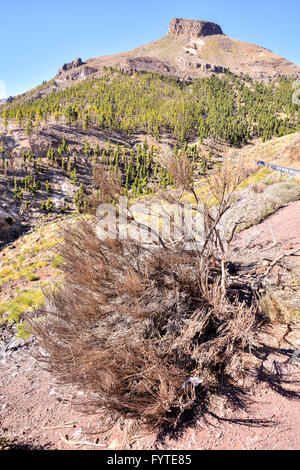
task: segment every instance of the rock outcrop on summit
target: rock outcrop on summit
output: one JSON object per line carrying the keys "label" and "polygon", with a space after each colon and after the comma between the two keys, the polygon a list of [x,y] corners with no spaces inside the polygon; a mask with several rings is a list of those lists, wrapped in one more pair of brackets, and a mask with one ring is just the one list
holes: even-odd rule
{"label": "rock outcrop on summit", "polygon": [[[80,80],[85,79],[91,76],[97,72],[97,69],[90,67],[83,62],[81,58],[77,58],[69,63],[65,63],[58,71],[57,78],[64,80],[64,79],[69,80],[69,79],[74,80]],[[70,72],[72,73],[65,73]]]}
{"label": "rock outcrop on summit", "polygon": [[173,36],[185,36],[191,38],[195,38],[209,36],[219,34],[223,34],[221,27],[215,23],[201,20],[191,20],[179,18],[175,18],[170,21],[169,29],[167,34]]}
{"label": "rock outcrop on summit", "polygon": [[83,63],[81,58],[76,58],[76,59],[69,63],[65,63],[59,70],[58,73],[61,73],[65,71],[75,69],[83,65],[85,64]]}
{"label": "rock outcrop on summit", "polygon": [[216,74],[221,75],[229,71],[237,75],[247,75],[254,80],[268,82],[275,81],[281,76],[300,78],[300,67],[267,49],[254,44],[247,43],[231,38],[223,33],[221,26],[215,23],[204,20],[173,18],[170,23],[167,35],[162,38],[128,52],[121,53],[114,55],[89,59],[83,63],[80,58],[62,66],[56,77],[60,86],[66,84],[71,80],[82,80],[88,78],[98,78],[102,76],[104,67],[118,67],[131,73],[138,71],[148,71],[174,77],[187,81],[199,78],[209,77]]}

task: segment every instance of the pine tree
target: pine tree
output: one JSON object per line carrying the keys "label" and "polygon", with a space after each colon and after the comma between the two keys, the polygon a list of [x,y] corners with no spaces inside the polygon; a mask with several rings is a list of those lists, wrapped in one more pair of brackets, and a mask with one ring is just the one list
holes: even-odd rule
{"label": "pine tree", "polygon": [[48,198],[46,202],[45,209],[47,212],[51,212],[53,208],[54,205],[50,198]]}
{"label": "pine tree", "polygon": [[25,135],[29,137],[32,135],[33,129],[33,124],[31,119],[28,119],[25,129]]}
{"label": "pine tree", "polygon": [[45,182],[46,191],[49,193],[51,192],[51,185],[48,180]]}
{"label": "pine tree", "polygon": [[90,113],[86,112],[85,113],[82,126],[84,131],[85,131],[89,128],[90,124],[90,119],[89,114]]}

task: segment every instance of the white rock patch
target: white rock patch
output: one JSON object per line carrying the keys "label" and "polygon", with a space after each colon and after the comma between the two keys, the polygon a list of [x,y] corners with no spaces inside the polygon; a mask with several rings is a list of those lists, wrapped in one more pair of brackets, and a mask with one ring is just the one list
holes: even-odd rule
{"label": "white rock patch", "polygon": [[191,41],[192,43],[197,45],[204,46],[205,46],[205,41],[202,39],[193,39],[195,40]]}

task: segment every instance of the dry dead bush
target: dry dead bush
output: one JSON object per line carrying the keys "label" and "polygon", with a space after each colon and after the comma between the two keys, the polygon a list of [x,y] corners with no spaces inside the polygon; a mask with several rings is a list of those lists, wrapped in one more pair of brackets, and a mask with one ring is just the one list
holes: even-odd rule
{"label": "dry dead bush", "polygon": [[111,417],[121,416],[140,419],[157,428],[167,422],[177,422],[183,413],[215,390],[223,383],[233,384],[246,373],[245,358],[255,343],[256,309],[250,309],[224,294],[220,286],[221,274],[212,262],[201,263],[198,257],[189,253],[176,253],[157,247],[153,253],[130,242],[111,241],[101,242],[96,238],[92,221],[86,221],[67,230],[61,252],[65,262],[62,268],[65,275],[65,286],[48,294],[46,307],[37,314],[45,318],[41,321],[30,320],[31,330],[37,338],[40,349],[39,359],[61,383],[77,385],[89,398],[88,406]]}
{"label": "dry dead bush", "polygon": [[94,167],[94,173],[93,177],[95,190],[92,195],[90,195],[85,198],[86,204],[86,212],[95,215],[98,207],[100,203],[104,204],[113,202],[117,202],[118,197],[122,193],[121,182],[121,175],[119,172],[115,173],[108,171],[104,165],[99,165]]}
{"label": "dry dead bush", "polygon": [[296,162],[300,160],[300,144],[299,139],[298,141],[292,144],[289,150],[290,156],[289,154],[289,158],[292,162]]}
{"label": "dry dead bush", "polygon": [[185,152],[182,152],[179,157],[175,157],[172,151],[165,146],[165,150],[162,156],[161,163],[169,172],[173,176],[176,187],[180,190],[184,191],[188,191],[192,193],[194,197],[196,202],[198,203],[198,198],[195,189],[194,185],[193,172],[193,168],[191,163]]}
{"label": "dry dead bush", "polygon": [[257,183],[252,186],[252,191],[255,193],[264,193],[268,186],[266,184],[258,183]]}
{"label": "dry dead bush", "polygon": [[[216,210],[206,209],[208,221],[206,246],[201,250],[185,251],[177,245],[145,247],[133,241],[110,240],[102,241],[96,237],[93,219],[66,224],[64,240],[60,253],[63,258],[64,286],[48,292],[46,306],[29,321],[31,330],[37,339],[39,360],[61,383],[74,385],[85,392],[87,409],[101,412],[112,421],[121,416],[140,420],[152,428],[159,428],[167,424],[177,425],[187,410],[204,403],[211,394],[221,394],[225,384],[234,389],[239,380],[246,375],[249,356],[257,344],[256,335],[258,319],[257,306],[248,308],[236,298],[226,284],[226,266],[221,258],[223,245],[217,230],[218,221],[230,205],[230,199],[238,180],[228,170],[224,169],[213,175],[210,182],[213,194],[220,201]],[[105,197],[114,198],[118,188],[107,181],[107,174],[102,187],[106,184],[109,192]]]}

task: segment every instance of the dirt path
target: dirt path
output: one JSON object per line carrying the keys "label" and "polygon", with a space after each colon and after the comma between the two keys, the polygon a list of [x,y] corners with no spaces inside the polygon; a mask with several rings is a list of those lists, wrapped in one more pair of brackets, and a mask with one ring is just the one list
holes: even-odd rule
{"label": "dirt path", "polygon": [[[66,439],[103,443],[110,449],[132,448],[137,449],[149,449],[157,447],[167,449],[291,449],[295,450],[300,448],[300,401],[288,398],[288,392],[278,393],[270,388],[268,383],[259,386],[248,396],[253,401],[248,410],[242,411],[224,407],[221,403],[216,409],[217,418],[211,415],[199,418],[196,424],[191,425],[176,438],[168,438],[163,442],[155,442],[155,436],[136,429],[131,430],[127,427],[116,426],[111,433],[100,434],[101,418],[97,416],[85,416],[73,408],[72,403],[79,396],[74,391],[65,389],[63,393],[47,373],[41,370],[30,354],[31,344],[7,353],[5,361],[0,365],[0,434],[8,436],[12,442],[19,446],[33,448],[61,449],[74,448],[99,449],[95,446],[70,446],[61,439],[62,435]],[[290,380],[300,380],[300,372],[298,367],[289,363],[285,354],[278,357],[269,357],[264,366],[274,370],[281,361],[283,371]],[[299,382],[284,386],[289,391],[299,391]],[[54,429],[44,429],[61,425],[67,423],[66,427]]]}

